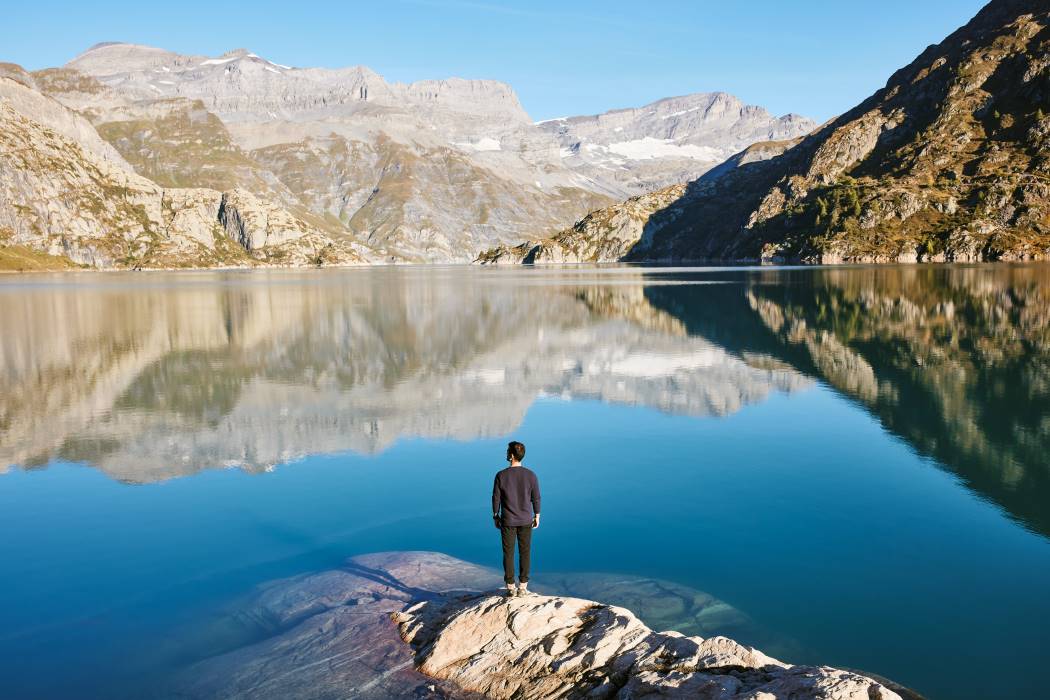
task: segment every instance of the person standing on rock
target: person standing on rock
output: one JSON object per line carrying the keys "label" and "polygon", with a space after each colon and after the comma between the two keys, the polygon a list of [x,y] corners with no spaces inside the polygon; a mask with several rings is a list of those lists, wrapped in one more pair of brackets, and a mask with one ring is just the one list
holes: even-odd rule
{"label": "person standing on rock", "polygon": [[[525,444],[513,440],[508,444],[506,458],[510,466],[498,472],[494,480],[492,496],[492,508],[495,527],[501,531],[504,577],[508,596],[523,596],[528,594],[527,586],[530,572],[532,530],[539,527],[540,515],[540,489],[536,474],[521,463],[525,455]],[[518,549],[519,565],[518,585],[515,589],[514,564],[515,541]]]}

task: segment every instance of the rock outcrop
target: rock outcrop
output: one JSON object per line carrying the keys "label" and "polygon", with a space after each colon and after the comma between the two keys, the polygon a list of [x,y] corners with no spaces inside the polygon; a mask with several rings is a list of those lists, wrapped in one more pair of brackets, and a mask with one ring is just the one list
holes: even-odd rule
{"label": "rock outcrop", "polygon": [[387,552],[351,557],[340,568],[268,583],[209,630],[197,628],[183,643],[182,654],[222,638],[226,647],[187,667],[166,690],[176,697],[198,700],[234,697],[270,698],[395,697],[488,698],[619,698],[656,697],[781,698],[899,698],[886,684],[860,674],[823,667],[789,666],[724,637],[685,637],[672,632],[655,633],[625,608],[564,596],[575,578],[586,579],[588,590],[620,600],[636,589],[653,610],[673,609],[683,598],[704,601],[703,606],[732,611],[730,625],[743,616],[707,595],[663,582],[623,575],[566,575],[551,587],[538,586],[546,595],[510,600],[484,593],[501,587],[501,576],[494,570],[432,552]]}
{"label": "rock outcrop", "polygon": [[[680,199],[686,190],[685,185],[674,185],[655,192],[631,198],[622,204],[595,210],[570,228],[550,238],[520,244],[516,246],[502,246],[482,252],[474,262],[482,264],[544,264],[615,262],[627,256],[649,228],[656,212],[665,212]],[[670,218],[664,213],[663,219]]]}
{"label": "rock outcrop", "polygon": [[881,682],[853,672],[826,667],[789,665],[725,637],[687,637],[675,632],[654,632],[627,609],[578,598],[534,595],[509,599],[500,595],[473,595],[447,596],[422,602],[394,615],[403,638],[415,647],[420,672],[493,699],[530,698],[737,698],[753,700],[777,699],[900,700],[901,696]]}

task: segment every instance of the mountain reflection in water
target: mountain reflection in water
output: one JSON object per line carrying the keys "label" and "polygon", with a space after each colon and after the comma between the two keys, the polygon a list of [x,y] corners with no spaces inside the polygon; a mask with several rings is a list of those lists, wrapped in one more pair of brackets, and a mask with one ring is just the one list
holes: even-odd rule
{"label": "mountain reflection in water", "polygon": [[[137,697],[193,662],[258,639],[240,600],[269,581],[338,568],[347,556],[391,550],[440,550],[469,562],[490,563],[497,554],[485,513],[493,463],[509,436],[524,437],[544,481],[550,521],[541,534],[538,586],[552,584],[554,571],[670,581],[692,593],[659,598],[640,588],[624,600],[660,625],[683,629],[698,600],[722,601],[730,616],[704,605],[705,633],[729,633],[787,660],[871,669],[937,698],[1036,697],[1046,634],[1046,581],[1050,579],[1050,266],[1033,265],[818,268],[398,268],[347,270],[0,277],[0,472],[0,513],[9,536],[0,552],[7,589],[0,653],[20,662],[0,669],[0,686],[27,697]],[[234,621],[215,632],[204,623],[224,609]],[[262,478],[250,478],[225,466],[261,471],[299,459]],[[185,645],[162,643],[177,628],[188,630]],[[997,669],[995,674],[957,674],[959,666]]]}
{"label": "mountain reflection in water", "polygon": [[57,459],[88,463],[123,481],[146,483],[231,464],[257,471],[310,454],[349,450],[373,454],[403,437],[472,439],[506,434],[515,428],[538,395],[594,399],[698,416],[727,415],[776,391],[796,391],[816,378],[866,407],[889,429],[1034,530],[1050,535],[1050,470],[1044,457],[1050,450],[1050,270],[1044,266],[951,266],[824,269],[706,269],[702,286],[689,271],[626,268],[548,272],[451,270],[437,273],[398,269],[314,273],[156,275],[141,283],[126,276],[96,276],[74,282],[6,284],[0,298],[4,332],[0,340],[0,465],[41,466]]}
{"label": "mountain reflection in water", "polygon": [[371,454],[404,437],[473,439],[513,431],[538,395],[594,399],[698,416],[729,414],[775,390],[790,391],[811,383],[792,368],[749,363],[702,338],[688,335],[679,319],[652,307],[644,297],[642,272],[621,269],[611,286],[593,286],[594,275],[561,277],[558,285],[515,284],[515,280],[472,272],[425,274],[412,270],[374,270],[337,274],[226,275],[222,284],[195,284],[193,276],[162,276],[160,284],[129,287],[102,284],[49,286],[0,295],[5,332],[0,342],[0,465],[38,466],[56,459],[88,463],[125,482],[150,482],[232,464],[257,471],[310,454],[350,450]]}
{"label": "mountain reflection in water", "polygon": [[653,305],[683,322],[691,335],[704,337],[743,358],[755,353],[773,357],[855,399],[876,416],[886,428],[959,477],[976,493],[997,503],[1028,528],[1047,536],[1050,530],[1050,368],[1050,268],[1044,265],[1020,266],[923,266],[758,271],[742,274],[745,286],[650,288],[645,296]]}

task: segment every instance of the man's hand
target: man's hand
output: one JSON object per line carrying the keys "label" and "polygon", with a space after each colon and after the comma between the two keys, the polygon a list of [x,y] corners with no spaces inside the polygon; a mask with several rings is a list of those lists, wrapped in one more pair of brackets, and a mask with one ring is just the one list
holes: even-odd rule
{"label": "man's hand", "polygon": [[494,514],[493,519],[494,525],[496,529],[501,529],[501,523],[500,518],[498,514]]}
{"label": "man's hand", "polygon": [[533,519],[532,526],[534,529],[539,527],[540,520],[540,516],[539,514],[535,514]]}

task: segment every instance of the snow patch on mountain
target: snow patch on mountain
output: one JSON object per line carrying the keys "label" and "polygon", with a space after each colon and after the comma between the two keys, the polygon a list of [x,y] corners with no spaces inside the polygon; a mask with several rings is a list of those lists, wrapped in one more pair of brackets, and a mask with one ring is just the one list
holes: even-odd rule
{"label": "snow patch on mountain", "polygon": [[709,146],[702,146],[689,144],[681,145],[670,139],[657,139],[648,136],[641,139],[612,143],[607,146],[608,151],[635,160],[659,158],[684,158],[712,162],[720,162],[723,158],[720,151]]}
{"label": "snow patch on mountain", "polygon": [[482,137],[476,141],[470,142],[453,142],[452,145],[459,147],[465,150],[477,152],[482,152],[501,151],[502,148],[499,140],[489,137]]}

